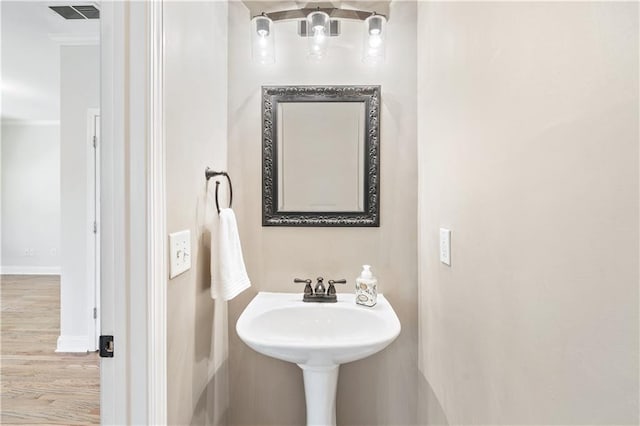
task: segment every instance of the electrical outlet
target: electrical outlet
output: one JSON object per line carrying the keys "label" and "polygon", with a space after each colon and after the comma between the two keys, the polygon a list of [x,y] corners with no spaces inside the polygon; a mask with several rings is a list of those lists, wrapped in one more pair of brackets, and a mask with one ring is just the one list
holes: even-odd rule
{"label": "electrical outlet", "polygon": [[451,231],[448,229],[440,228],[440,261],[446,265],[451,266]]}
{"label": "electrical outlet", "polygon": [[169,234],[170,260],[170,278],[173,278],[191,268],[191,254],[190,231],[188,230],[178,232]]}

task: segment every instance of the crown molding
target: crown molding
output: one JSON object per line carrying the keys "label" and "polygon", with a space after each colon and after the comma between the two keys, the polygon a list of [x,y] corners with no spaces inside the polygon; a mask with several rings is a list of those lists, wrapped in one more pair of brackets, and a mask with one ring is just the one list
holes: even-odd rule
{"label": "crown molding", "polygon": [[60,125],[60,120],[43,120],[21,119],[6,119],[2,118],[0,122],[2,126],[49,126]]}

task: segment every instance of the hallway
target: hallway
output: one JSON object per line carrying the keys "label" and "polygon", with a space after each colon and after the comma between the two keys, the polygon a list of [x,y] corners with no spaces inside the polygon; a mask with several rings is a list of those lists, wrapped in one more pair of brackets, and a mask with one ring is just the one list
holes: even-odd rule
{"label": "hallway", "polygon": [[59,331],[60,313],[60,276],[32,276],[2,275],[1,280],[1,349],[0,368],[2,381],[1,394],[2,415],[0,421],[2,425],[19,424],[57,424],[72,425],[100,424],[100,396],[99,359],[97,353],[81,354],[62,354],[54,352]]}

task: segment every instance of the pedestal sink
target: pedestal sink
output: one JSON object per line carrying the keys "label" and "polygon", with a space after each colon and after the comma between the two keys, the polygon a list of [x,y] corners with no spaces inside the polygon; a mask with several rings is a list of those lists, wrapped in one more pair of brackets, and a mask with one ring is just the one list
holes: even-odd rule
{"label": "pedestal sink", "polygon": [[401,328],[400,323],[392,307],[383,295],[378,295],[377,303],[373,308],[357,305],[353,294],[338,294],[338,303],[304,303],[300,293],[278,293],[260,292],[247,306],[237,321],[236,330],[239,336],[249,347],[262,354],[297,364],[303,371],[308,425],[335,425],[335,397],[340,364],[355,361],[369,356],[384,349],[399,335]]}

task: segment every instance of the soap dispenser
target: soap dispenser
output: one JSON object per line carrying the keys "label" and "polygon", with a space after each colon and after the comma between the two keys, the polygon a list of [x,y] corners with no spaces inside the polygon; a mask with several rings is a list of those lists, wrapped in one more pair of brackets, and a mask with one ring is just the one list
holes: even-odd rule
{"label": "soap dispenser", "polygon": [[373,276],[369,265],[363,265],[363,269],[360,276],[356,280],[356,286],[355,299],[357,304],[359,304],[370,307],[375,305],[377,301],[377,279]]}

